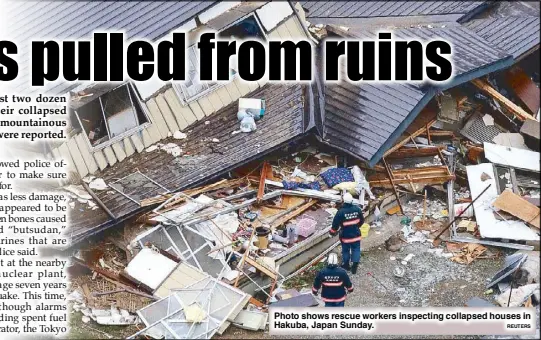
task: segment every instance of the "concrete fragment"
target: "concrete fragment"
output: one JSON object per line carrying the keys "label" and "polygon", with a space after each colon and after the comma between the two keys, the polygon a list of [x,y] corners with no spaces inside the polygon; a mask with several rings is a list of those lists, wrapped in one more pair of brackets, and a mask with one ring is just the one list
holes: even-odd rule
{"label": "concrete fragment", "polygon": [[[531,284],[523,286],[517,288],[513,288],[513,290],[508,290],[501,294],[496,298],[496,302],[502,307],[520,307],[526,302],[529,297],[539,290],[539,284]],[[509,300],[509,296],[511,293],[511,299]],[[510,305],[508,306],[508,300]]]}

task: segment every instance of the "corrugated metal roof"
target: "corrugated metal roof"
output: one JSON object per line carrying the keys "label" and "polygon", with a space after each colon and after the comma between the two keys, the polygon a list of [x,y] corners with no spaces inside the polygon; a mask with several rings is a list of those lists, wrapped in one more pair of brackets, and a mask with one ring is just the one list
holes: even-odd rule
{"label": "corrugated metal roof", "polygon": [[[93,31],[100,30],[106,30],[125,31],[127,39],[136,37],[151,40],[157,40],[180,26],[199,13],[214,5],[218,1],[86,1],[8,1],[1,5],[6,8],[4,15],[7,19],[9,28],[3,37],[18,42],[19,48],[19,77],[11,84],[16,91],[28,91],[29,53],[28,42],[32,40],[45,39],[90,38]],[[73,86],[63,83],[50,86],[50,91],[56,93],[64,93]]]}
{"label": "corrugated metal roof", "polygon": [[512,16],[496,18],[478,19],[465,23],[464,25],[485,39],[501,49],[513,55],[514,58],[519,58],[525,53],[538,46],[540,42],[540,18],[531,16]]}
{"label": "corrugated metal roof", "polygon": [[[187,139],[183,140],[170,139],[162,141],[163,144],[172,143],[179,144],[185,154],[191,157],[174,157],[164,151],[158,150],[136,154],[113,167],[106,169],[100,175],[108,184],[137,171],[137,170],[171,191],[180,190],[217,177],[282,145],[304,134],[307,117],[304,100],[304,87],[298,84],[286,85],[276,85],[268,84],[245,97],[266,99],[266,110],[264,118],[257,122],[257,130],[250,133],[232,133],[240,129],[237,117],[238,106],[235,102],[208,117],[208,119],[199,121],[187,131]],[[96,193],[106,206],[119,218],[131,215],[139,211],[140,207],[132,201],[115,191],[105,190]],[[89,223],[85,225],[72,220],[73,236],[73,244],[92,229],[98,229],[105,227]],[[217,138],[218,144],[211,141]],[[78,219],[79,215],[71,217]]]}
{"label": "corrugated metal roof", "polygon": [[420,16],[457,14],[464,15],[474,10],[486,1],[305,1],[301,4],[306,10],[307,18],[362,18],[385,17]]}
{"label": "corrugated metal roof", "polygon": [[[340,84],[326,84],[325,89],[325,97],[324,140],[330,144],[360,158],[368,161],[371,166],[378,162],[383,154],[394,142],[433,96],[437,89],[430,87],[421,87],[409,84],[376,84],[364,83],[357,85],[344,82]],[[426,27],[408,28],[393,30],[394,36],[403,39],[414,37],[425,41],[442,38],[453,43],[453,58],[455,77],[445,88],[450,88],[502,68],[509,66],[512,62],[512,57],[497,49],[466,28],[456,24],[430,28]],[[348,32],[341,35],[359,39],[375,37],[377,32],[351,28]]]}

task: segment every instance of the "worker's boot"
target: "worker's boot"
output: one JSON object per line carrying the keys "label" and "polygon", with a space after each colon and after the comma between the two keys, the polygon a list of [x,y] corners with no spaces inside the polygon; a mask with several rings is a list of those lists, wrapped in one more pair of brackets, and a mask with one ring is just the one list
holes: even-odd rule
{"label": "worker's boot", "polygon": [[341,268],[342,268],[347,271],[351,270],[350,269],[350,263],[348,262],[346,263],[342,263]]}
{"label": "worker's boot", "polygon": [[359,263],[357,262],[353,262],[352,266],[351,271],[352,274],[356,274],[358,266]]}

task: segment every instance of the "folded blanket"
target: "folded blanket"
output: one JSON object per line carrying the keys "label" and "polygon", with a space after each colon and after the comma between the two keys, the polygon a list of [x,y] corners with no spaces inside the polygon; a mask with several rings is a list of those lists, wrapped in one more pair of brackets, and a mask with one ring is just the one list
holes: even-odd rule
{"label": "folded blanket", "polygon": [[284,189],[289,190],[293,190],[299,188],[316,190],[320,191],[321,189],[320,183],[316,181],[308,183],[301,183],[292,181],[290,182],[286,181],[282,181],[282,182]]}
{"label": "folded blanket", "polygon": [[325,183],[329,188],[332,188],[338,184],[344,182],[355,182],[353,175],[349,169],[345,168],[333,168],[326,171],[320,175]]}

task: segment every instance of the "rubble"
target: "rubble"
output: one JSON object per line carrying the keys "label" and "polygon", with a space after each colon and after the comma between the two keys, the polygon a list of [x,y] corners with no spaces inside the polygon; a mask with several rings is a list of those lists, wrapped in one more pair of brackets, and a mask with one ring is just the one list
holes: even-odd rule
{"label": "rubble", "polygon": [[[77,284],[70,297],[86,322],[131,324],[140,320],[145,326],[131,337],[208,338],[221,333],[231,324],[253,332],[265,330],[270,306],[316,307],[322,303],[302,287],[286,288],[286,283],[312,270],[340,241],[328,237],[328,229],[346,191],[355,196],[354,204],[360,205],[366,218],[361,231],[363,242],[379,237],[390,253],[393,269],[387,275],[394,280],[405,280],[422,257],[411,253],[406,256],[400,252],[416,247],[455,266],[498,256],[500,248],[530,250],[539,244],[539,207],[532,202],[539,201],[539,150],[534,147],[539,141],[539,121],[534,117],[540,105],[517,86],[517,78],[532,87],[530,76],[515,70],[496,82],[491,77],[482,77],[440,93],[409,121],[402,135],[380,148],[381,156],[372,163],[357,158],[346,148],[333,149],[323,137],[322,142],[282,141],[275,151],[257,159],[252,154],[243,166],[229,166],[220,174],[212,172],[218,161],[195,168],[186,183],[173,183],[176,175],[173,170],[161,184],[148,179],[159,188],[135,199],[115,186],[116,176],[87,179],[89,189],[72,186],[65,187],[72,199],[70,205],[75,211],[82,203],[93,209],[102,206],[91,194],[91,190],[105,191],[109,186],[145,209],[124,223],[137,226],[130,238],[122,236],[126,259],[104,255],[93,261],[80,260],[97,278],[91,279],[89,274],[73,279]],[[154,151],[175,158],[175,163],[188,167],[191,159],[206,159],[208,153],[220,153],[232,136],[244,138],[234,142],[260,144],[260,131],[271,123],[277,134],[281,123],[268,121],[265,99],[243,97],[234,102],[233,115],[234,131],[197,137],[201,154],[189,154],[192,131],[175,131],[168,141],[147,147],[140,157],[150,157]],[[486,298],[500,289],[497,303],[504,307],[511,294],[511,306],[522,306],[539,287],[539,262],[534,262],[534,254],[516,253],[488,283]],[[319,41],[336,29],[322,24],[308,24],[308,31]],[[385,218],[401,221],[398,233],[386,234]],[[493,302],[477,299],[463,302],[469,306],[489,305]],[[244,164],[244,156],[239,151],[235,156]],[[213,326],[211,330],[201,327],[206,323]],[[513,91],[519,98],[508,96]]]}

